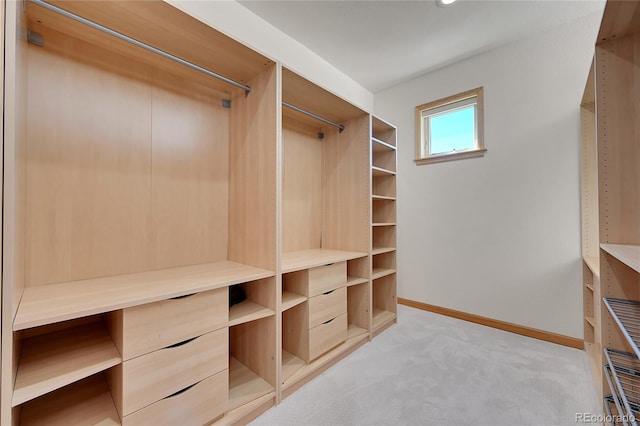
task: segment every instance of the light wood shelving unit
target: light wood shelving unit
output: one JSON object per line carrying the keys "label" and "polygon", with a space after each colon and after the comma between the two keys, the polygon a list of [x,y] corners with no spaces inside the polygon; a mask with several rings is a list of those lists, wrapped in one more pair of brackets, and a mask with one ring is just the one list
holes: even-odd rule
{"label": "light wood shelving unit", "polygon": [[637,112],[640,107],[640,99],[637,95],[640,84],[640,60],[636,53],[640,44],[640,2],[607,1],[596,45],[594,58],[581,104],[582,138],[582,220],[585,346],[592,364],[596,387],[603,399],[603,412],[639,417],[637,388],[640,384],[640,367],[637,331],[640,327],[640,224],[640,135]]}
{"label": "light wood shelving unit", "polygon": [[372,215],[372,243],[371,247],[372,257],[371,277],[372,281],[372,306],[371,313],[372,335],[377,334],[396,321],[396,183],[397,155],[396,128],[388,123],[372,115],[371,122],[371,169],[372,191],[371,195]]}
{"label": "light wood shelving unit", "polygon": [[[4,3],[3,210],[0,424],[128,424],[178,422],[185,416],[199,424],[245,424],[362,345],[396,319],[395,284],[395,128],[284,67],[162,1],[79,2],[30,0]],[[239,286],[247,298],[229,308],[229,286]],[[291,335],[303,336],[306,350],[290,350]],[[101,31],[102,26],[121,35]]]}

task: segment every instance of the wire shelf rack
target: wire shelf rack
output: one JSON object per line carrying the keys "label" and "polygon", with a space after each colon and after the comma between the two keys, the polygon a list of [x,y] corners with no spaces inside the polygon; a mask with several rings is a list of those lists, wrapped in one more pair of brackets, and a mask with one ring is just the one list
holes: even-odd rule
{"label": "wire shelf rack", "polygon": [[634,351],[636,357],[640,358],[640,351],[639,347],[640,341],[640,302],[610,298],[604,298],[603,300],[608,310]]}
{"label": "wire shelf rack", "polygon": [[607,363],[604,367],[606,376],[616,408],[623,425],[639,426],[636,419],[640,419],[640,360],[632,354],[605,348],[604,352]]}

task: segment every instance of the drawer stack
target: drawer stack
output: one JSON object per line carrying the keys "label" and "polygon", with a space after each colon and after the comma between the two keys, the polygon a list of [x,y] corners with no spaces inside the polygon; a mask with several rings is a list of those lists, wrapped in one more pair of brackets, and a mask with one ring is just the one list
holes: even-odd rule
{"label": "drawer stack", "polygon": [[123,363],[108,371],[107,376],[116,407],[123,424],[178,424],[187,418],[194,424],[203,424],[224,414],[228,397],[228,314],[227,305],[228,291],[226,287],[184,297],[171,299],[116,311],[109,315],[108,326],[115,344],[123,358]]}
{"label": "drawer stack", "polygon": [[347,339],[347,266],[345,261],[285,274],[283,278],[283,290],[306,296],[306,301],[288,310],[283,313],[283,348],[308,363]]}

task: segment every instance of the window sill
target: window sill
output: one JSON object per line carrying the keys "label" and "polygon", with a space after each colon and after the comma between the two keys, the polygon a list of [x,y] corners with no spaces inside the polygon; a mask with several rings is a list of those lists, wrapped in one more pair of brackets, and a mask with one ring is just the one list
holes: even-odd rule
{"label": "window sill", "polygon": [[483,147],[483,149],[474,150],[452,153],[437,155],[425,158],[417,159],[413,161],[418,165],[421,165],[444,162],[464,159],[471,158],[483,157],[487,149]]}

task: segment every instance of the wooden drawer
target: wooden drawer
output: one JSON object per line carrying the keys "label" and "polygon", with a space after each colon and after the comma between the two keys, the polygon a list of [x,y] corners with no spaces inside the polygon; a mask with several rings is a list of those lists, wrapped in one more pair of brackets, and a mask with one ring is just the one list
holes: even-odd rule
{"label": "wooden drawer", "polygon": [[346,285],[347,277],[347,265],[345,261],[309,269],[308,282],[308,296],[312,297],[317,295]]}
{"label": "wooden drawer", "polygon": [[228,327],[219,330],[127,361],[122,364],[122,409],[118,411],[124,416],[128,415],[223,370],[228,368]]}
{"label": "wooden drawer", "polygon": [[137,426],[146,425],[161,426],[188,425],[199,426],[208,423],[223,414],[226,410],[228,399],[228,369],[218,373],[200,382],[148,406],[123,418],[123,426]]}
{"label": "wooden drawer", "polygon": [[309,299],[308,304],[309,313],[308,328],[311,329],[329,320],[347,312],[347,294],[346,287],[342,287],[325,293],[320,294]]}
{"label": "wooden drawer", "polygon": [[348,327],[347,322],[347,314],[345,313],[329,321],[319,325],[309,331],[309,359],[310,361],[316,358],[346,340]]}
{"label": "wooden drawer", "polygon": [[130,359],[218,329],[226,325],[228,321],[228,289],[224,288],[199,293],[184,297],[157,302],[125,309],[120,312],[122,324],[122,341],[118,344],[118,339],[114,339],[124,360]]}

